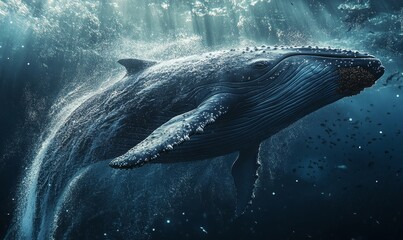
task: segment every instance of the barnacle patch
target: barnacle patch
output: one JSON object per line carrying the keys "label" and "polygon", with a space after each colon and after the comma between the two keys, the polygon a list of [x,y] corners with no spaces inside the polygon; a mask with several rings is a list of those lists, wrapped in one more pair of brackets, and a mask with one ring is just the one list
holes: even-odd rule
{"label": "barnacle patch", "polygon": [[338,92],[341,94],[350,96],[357,94],[365,88],[373,85],[376,81],[376,77],[372,73],[365,69],[359,66],[355,67],[341,68],[338,69],[340,76]]}

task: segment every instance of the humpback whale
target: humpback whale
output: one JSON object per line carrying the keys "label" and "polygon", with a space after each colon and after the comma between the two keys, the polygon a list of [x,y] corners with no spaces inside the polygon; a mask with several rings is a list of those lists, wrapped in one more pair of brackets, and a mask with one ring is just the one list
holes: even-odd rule
{"label": "humpback whale", "polygon": [[128,70],[124,77],[97,91],[74,107],[49,134],[32,165],[21,202],[21,233],[28,239],[52,235],[61,220],[56,217],[72,185],[93,165],[105,167],[107,161],[113,169],[130,169],[153,163],[169,163],[207,159],[237,152],[238,156],[231,169],[237,193],[236,214],[242,214],[250,204],[253,198],[259,165],[259,147],[261,142],[306,115],[341,98],[354,95],[375,83],[384,74],[384,68],[379,60],[368,54],[344,50],[303,47],[297,48],[262,47],[257,47],[213,52],[164,61],[133,59],[124,59],[117,61]]}
{"label": "humpback whale", "polygon": [[[235,152],[239,154],[231,169],[237,191],[237,214],[243,213],[252,197],[259,166],[258,155],[260,143],[272,135],[304,116],[322,107],[347,96],[351,96],[372,85],[384,74],[384,68],[379,60],[367,54],[345,50],[304,47],[300,48],[272,48],[264,46],[260,47],[215,52],[162,62],[145,61],[136,59],[123,59],[118,62],[127,68],[125,80],[131,87],[104,94],[106,98],[115,97],[110,101],[116,101],[133,107],[116,117],[122,118],[118,128],[126,130],[118,131],[113,137],[123,134],[128,139],[126,149],[108,149],[104,151],[116,153],[110,162],[111,167],[121,169],[136,168],[148,163],[168,163],[206,159]],[[125,131],[130,127],[130,134]]]}

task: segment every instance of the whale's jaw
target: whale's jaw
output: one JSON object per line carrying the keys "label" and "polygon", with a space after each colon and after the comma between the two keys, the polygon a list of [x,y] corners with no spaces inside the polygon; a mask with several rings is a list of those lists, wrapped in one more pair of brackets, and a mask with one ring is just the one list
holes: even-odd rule
{"label": "whale's jaw", "polygon": [[384,68],[381,64],[379,60],[375,59],[369,59],[368,62],[371,63],[366,66],[360,66],[341,68],[338,70],[340,75],[339,85],[338,92],[343,95],[348,96],[355,95],[359,93],[364,89],[370,87],[375,84],[375,83],[384,73]]}

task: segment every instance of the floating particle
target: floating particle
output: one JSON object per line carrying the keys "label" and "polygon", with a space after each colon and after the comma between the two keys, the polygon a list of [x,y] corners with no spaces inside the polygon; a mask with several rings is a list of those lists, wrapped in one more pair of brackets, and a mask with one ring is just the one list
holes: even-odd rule
{"label": "floating particle", "polygon": [[201,229],[203,233],[207,234],[208,233],[201,225],[200,228]]}
{"label": "floating particle", "polygon": [[172,222],[168,219],[166,221],[166,223],[170,224],[168,223]]}
{"label": "floating particle", "polygon": [[274,192],[272,192],[273,197],[275,195],[277,194]]}
{"label": "floating particle", "polygon": [[354,120],[351,118],[349,118],[349,121],[352,122]]}
{"label": "floating particle", "polygon": [[346,169],[349,168],[345,165],[338,165],[337,168],[340,169]]}

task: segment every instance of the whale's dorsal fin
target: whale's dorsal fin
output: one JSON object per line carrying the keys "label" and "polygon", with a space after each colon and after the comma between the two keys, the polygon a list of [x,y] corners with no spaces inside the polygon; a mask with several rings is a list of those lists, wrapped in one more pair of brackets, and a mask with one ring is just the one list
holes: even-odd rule
{"label": "whale's dorsal fin", "polygon": [[128,58],[130,59],[122,59],[118,60],[118,63],[122,65],[126,68],[128,74],[132,74],[147,68],[157,63],[156,61],[144,60],[138,59],[134,59]]}
{"label": "whale's dorsal fin", "polygon": [[109,165],[114,168],[128,169],[132,168],[139,167],[157,158],[162,154],[169,154],[170,151],[174,151],[177,146],[191,139],[194,134],[203,134],[203,130],[207,125],[212,124],[223,115],[227,113],[234,102],[234,95],[226,93],[220,93],[209,98],[199,105],[197,108],[174,117],[156,129],[146,138],[124,154],[112,160]]}
{"label": "whale's dorsal fin", "polygon": [[239,216],[243,214],[247,210],[255,196],[256,182],[258,178],[258,170],[260,166],[259,157],[259,144],[252,144],[247,148],[240,150],[237,160],[233,164],[231,172],[234,179],[236,190],[236,215]]}

